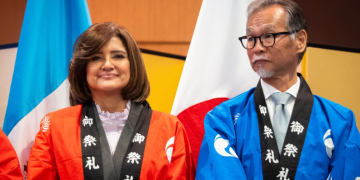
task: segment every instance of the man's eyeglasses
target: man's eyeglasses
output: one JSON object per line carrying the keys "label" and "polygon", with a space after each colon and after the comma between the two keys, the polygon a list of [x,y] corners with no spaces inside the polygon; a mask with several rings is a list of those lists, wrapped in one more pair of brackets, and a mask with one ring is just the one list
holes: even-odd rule
{"label": "man's eyeglasses", "polygon": [[250,49],[254,48],[256,43],[256,39],[260,38],[259,39],[261,43],[264,47],[270,47],[274,45],[275,43],[275,37],[278,35],[287,34],[291,34],[294,32],[280,32],[276,33],[265,33],[260,36],[245,36],[239,37],[239,39],[241,43],[245,49]]}

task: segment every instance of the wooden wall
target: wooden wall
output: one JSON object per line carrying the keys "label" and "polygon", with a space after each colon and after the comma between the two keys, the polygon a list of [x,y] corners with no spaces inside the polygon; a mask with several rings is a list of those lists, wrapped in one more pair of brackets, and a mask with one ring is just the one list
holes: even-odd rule
{"label": "wooden wall", "polygon": [[[125,26],[134,36],[141,48],[147,49],[179,55],[186,56],[201,6],[202,0],[116,0],[87,0],[91,16],[93,23],[99,22],[112,21]],[[304,0],[293,0],[299,4],[308,23],[309,43],[342,47],[360,49],[360,36],[358,36],[360,11],[357,10],[360,5],[360,1],[352,0],[333,1],[323,0],[312,1]],[[26,6],[26,0],[0,0],[0,45],[18,43],[21,29],[22,22]]]}
{"label": "wooden wall", "polygon": [[359,34],[360,22],[360,13],[359,9],[360,5],[360,1],[356,0],[315,0],[311,1],[307,0],[294,0],[301,8],[304,16],[307,22],[308,28],[308,42],[310,43],[330,46],[334,46],[346,48],[350,48],[355,49],[360,51],[360,38]]}
{"label": "wooden wall", "polygon": [[[202,0],[173,0],[169,1],[161,0],[138,0],[134,1],[124,0],[88,0],[88,5],[93,24],[94,23],[112,21],[126,27],[134,37],[140,48],[163,52],[177,55],[186,56],[201,6]],[[22,23],[26,6],[26,0],[0,0],[0,45],[18,43],[20,35]]]}
{"label": "wooden wall", "polygon": [[25,12],[26,4],[27,0],[1,0],[0,3],[0,45],[18,43],[20,35],[22,23]]}
{"label": "wooden wall", "polygon": [[147,49],[179,55],[186,56],[195,26],[201,5],[202,0],[173,0],[169,1],[163,0],[138,0],[134,1],[124,0],[88,0],[88,4],[91,17],[93,23],[111,21],[126,27],[134,37],[141,48]]}

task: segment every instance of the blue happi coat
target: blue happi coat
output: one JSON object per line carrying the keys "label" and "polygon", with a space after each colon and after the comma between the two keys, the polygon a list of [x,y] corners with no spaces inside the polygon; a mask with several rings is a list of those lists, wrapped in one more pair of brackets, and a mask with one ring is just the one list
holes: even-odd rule
{"label": "blue happi coat", "polygon": [[[268,116],[264,97],[260,83],[254,88],[217,106],[206,115],[204,123],[205,133],[199,156],[196,176],[196,180],[249,179],[260,180],[264,179],[297,180],[312,179],[321,180],[331,179],[336,180],[360,180],[360,135],[355,123],[355,118],[352,111],[336,103],[312,94],[304,79],[299,75],[301,80],[298,97],[295,102],[293,113],[289,125],[284,143],[283,154],[279,154],[273,132]],[[307,96],[307,98],[301,100],[301,96]]]}

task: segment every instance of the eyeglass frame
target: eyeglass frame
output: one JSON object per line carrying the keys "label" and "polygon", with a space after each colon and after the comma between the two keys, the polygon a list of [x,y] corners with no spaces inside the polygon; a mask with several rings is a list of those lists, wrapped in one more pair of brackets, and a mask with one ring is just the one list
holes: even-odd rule
{"label": "eyeglass frame", "polygon": [[[254,48],[257,42],[256,40],[259,39],[260,42],[262,46],[267,47],[271,47],[274,46],[274,45],[276,41],[276,36],[284,34],[292,34],[297,32],[299,31],[292,31],[294,32],[287,31],[286,32],[270,33],[264,33],[259,36],[250,36],[254,38],[254,44],[252,48],[245,48],[247,47],[243,44],[242,39],[243,38],[245,38],[249,36],[249,35],[242,36],[238,38],[242,45],[245,49],[249,50]],[[261,39],[261,35],[262,36],[266,34],[270,34],[273,35],[274,41],[272,45],[266,46],[263,43]]]}

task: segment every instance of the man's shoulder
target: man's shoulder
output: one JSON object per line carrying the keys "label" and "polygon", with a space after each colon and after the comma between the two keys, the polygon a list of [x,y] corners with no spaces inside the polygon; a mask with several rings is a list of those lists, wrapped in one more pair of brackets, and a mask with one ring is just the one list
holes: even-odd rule
{"label": "man's shoulder", "polygon": [[231,111],[241,111],[249,102],[253,100],[253,96],[255,88],[253,88],[236,96],[230,99],[223,102],[214,108],[212,111],[223,111],[226,109],[230,109],[231,113],[234,113]]}
{"label": "man's shoulder", "polygon": [[250,99],[251,101],[251,97],[253,97],[255,89],[256,88],[251,88],[251,89],[240,94],[226,101],[225,101],[222,103],[221,104],[228,106],[239,105],[245,103],[247,103]]}
{"label": "man's shoulder", "polygon": [[352,119],[353,114],[352,110],[351,110],[348,108],[335,102],[322,97],[317,95],[314,95],[314,101],[318,102],[321,107],[326,111],[330,112],[333,111],[338,113],[342,116],[347,119],[351,117]]}
{"label": "man's shoulder", "polygon": [[251,88],[251,89],[236,96],[228,100],[223,102],[223,104],[227,104],[230,105],[234,104],[238,104],[242,102],[248,102],[253,95],[254,94],[255,88]]}

